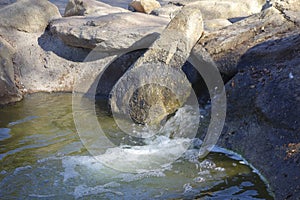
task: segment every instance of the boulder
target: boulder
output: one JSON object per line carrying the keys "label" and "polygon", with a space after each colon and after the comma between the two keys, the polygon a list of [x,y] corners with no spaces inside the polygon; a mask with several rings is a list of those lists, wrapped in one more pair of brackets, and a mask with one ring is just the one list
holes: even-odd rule
{"label": "boulder", "polygon": [[225,81],[234,76],[237,72],[237,64],[244,53],[250,48],[264,41],[281,38],[283,33],[287,33],[291,30],[297,29],[295,23],[287,19],[284,14],[274,7],[272,7],[241,21],[235,23],[220,30],[209,32],[205,32],[199,43],[195,45],[192,52],[196,57],[201,55],[203,51],[203,47],[207,51],[216,63],[221,73],[223,74]]}
{"label": "boulder", "polygon": [[155,13],[163,15],[165,13],[172,12],[176,11],[175,7],[187,5],[193,2],[197,2],[201,5],[200,8],[204,20],[219,19],[231,19],[234,21],[241,19],[239,18],[247,17],[253,14],[258,13],[262,10],[263,6],[266,2],[266,0],[246,0],[242,1],[236,0],[212,0],[214,1],[208,0],[176,0],[174,1],[170,1],[167,7]]}
{"label": "boulder", "polygon": [[65,9],[64,15],[65,17],[72,16],[81,16],[92,15],[101,16],[114,13],[124,12],[128,12],[128,10],[121,8],[117,7],[113,7],[109,5],[98,1],[92,0],[69,0],[67,5]]}
{"label": "boulder", "polygon": [[240,154],[250,162],[253,166],[257,168],[268,181],[271,187],[276,199],[297,199],[300,195],[300,179],[299,170],[294,169],[300,169],[300,149],[293,149],[292,146],[300,145],[300,66],[300,38],[297,30],[287,33],[280,39],[276,39],[262,42],[248,50],[242,57],[238,65],[238,73],[226,84],[227,100],[228,109],[224,131],[219,140],[218,145],[228,148]]}
{"label": "boulder", "polygon": [[158,1],[154,0],[133,0],[129,5],[129,7],[133,9],[134,11],[150,14],[153,10],[161,7],[160,3]]}
{"label": "boulder", "polygon": [[15,77],[13,61],[15,50],[11,45],[2,38],[0,36],[0,105],[2,104],[6,104],[12,102],[18,101],[22,99],[22,96],[17,87],[15,83]]}
{"label": "boulder", "polygon": [[123,13],[118,13],[101,16],[91,16],[81,17],[77,16],[53,20],[50,25],[50,29],[52,33],[64,41],[68,45],[75,47],[80,47],[90,49],[97,47],[101,51],[108,53],[111,52],[128,50],[130,48],[136,49],[149,47],[159,34],[162,31],[169,21],[167,19],[154,16],[145,15],[140,13],[125,12]]}
{"label": "boulder", "polygon": [[0,27],[16,29],[17,30],[27,32],[43,32],[48,25],[49,22],[53,19],[61,17],[57,7],[46,0],[20,0],[15,3],[9,5],[1,9],[0,16],[1,20],[0,23]]}
{"label": "boulder", "polygon": [[200,11],[196,4],[185,7],[174,17],[160,36],[151,46],[148,51],[134,63],[134,64],[121,78],[112,89],[110,102],[113,113],[130,118],[136,123],[153,125],[158,124],[166,117],[174,112],[184,104],[190,94],[190,84],[185,75],[180,69],[189,56],[191,50],[202,34],[203,30],[203,24]]}

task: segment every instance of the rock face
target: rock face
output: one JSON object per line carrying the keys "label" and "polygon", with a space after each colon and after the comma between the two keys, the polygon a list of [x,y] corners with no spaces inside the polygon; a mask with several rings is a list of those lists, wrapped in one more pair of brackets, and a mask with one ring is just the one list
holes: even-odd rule
{"label": "rock face", "polygon": [[71,46],[92,49],[96,47],[104,52],[107,52],[128,49],[131,47],[136,49],[148,47],[158,36],[158,35],[168,23],[167,19],[160,18],[153,16],[149,16],[138,13],[125,12],[96,17],[71,17],[54,20],[50,25],[51,32],[60,38],[67,44]]}
{"label": "rock face", "polygon": [[57,7],[50,3],[46,0],[20,0],[1,9],[0,16],[1,20],[0,23],[0,27],[11,28],[21,31],[32,33],[33,32],[40,32],[44,31],[48,24],[52,19],[59,18],[61,17]]}
{"label": "rock face", "polygon": [[101,16],[114,13],[124,12],[128,12],[128,10],[116,7],[113,7],[107,4],[101,2],[90,0],[69,0],[69,1],[65,9],[64,15],[65,17],[72,16],[83,16],[88,15]]}
{"label": "rock face", "polygon": [[150,13],[155,9],[160,8],[161,6],[159,2],[155,0],[133,0],[129,5],[129,7],[133,8],[134,11],[145,13],[149,14]]}
{"label": "rock face", "polygon": [[238,73],[226,86],[228,105],[228,110],[224,132],[219,141],[219,145],[233,150],[241,154],[263,174],[269,182],[275,195],[276,199],[297,199],[300,195],[300,176],[299,172],[300,166],[300,149],[290,147],[300,145],[300,77],[300,60],[299,47],[300,37],[296,30],[283,38],[264,42],[252,48],[245,53],[238,65]]}
{"label": "rock face", "polygon": [[190,51],[201,35],[203,31],[203,22],[197,4],[184,7],[181,11],[168,25],[159,38],[153,44],[147,52],[140,58],[136,62],[117,83],[113,88],[110,102],[112,110],[115,113],[130,117],[135,122],[143,124],[158,124],[168,115],[173,113],[184,104],[189,95],[190,88],[190,84],[181,69],[181,67],[189,56]]}
{"label": "rock face", "polygon": [[0,97],[0,104],[6,104],[12,102],[18,101],[22,99],[21,93],[18,90],[14,82],[14,72],[13,59],[15,52],[15,51],[4,39],[0,37],[0,92],[1,90]]}

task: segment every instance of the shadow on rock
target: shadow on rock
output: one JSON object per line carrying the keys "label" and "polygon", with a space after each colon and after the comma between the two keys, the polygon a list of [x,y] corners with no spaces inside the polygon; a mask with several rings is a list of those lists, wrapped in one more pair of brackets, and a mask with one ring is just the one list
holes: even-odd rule
{"label": "shadow on rock", "polygon": [[42,49],[46,51],[50,51],[54,53],[58,56],[70,61],[77,62],[83,62],[91,50],[89,49],[82,48],[76,47],[72,47],[65,44],[64,43],[59,37],[57,37],[47,30],[38,38],[38,43]]}

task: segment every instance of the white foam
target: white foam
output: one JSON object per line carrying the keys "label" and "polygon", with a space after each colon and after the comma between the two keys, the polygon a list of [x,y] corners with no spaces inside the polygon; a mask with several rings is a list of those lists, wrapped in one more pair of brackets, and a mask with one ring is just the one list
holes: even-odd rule
{"label": "white foam", "polygon": [[80,185],[76,187],[73,194],[76,199],[84,197],[84,196],[97,195],[105,193],[113,193],[113,194],[122,196],[123,194],[124,193],[120,192],[105,188],[108,186],[102,185],[93,187],[89,187],[85,185]]}
{"label": "white foam", "polygon": [[190,145],[190,139],[184,138],[169,139],[168,137],[162,136],[158,136],[155,140],[146,142],[149,144],[142,146],[133,146],[129,148],[126,145],[126,148],[118,147],[108,149],[105,154],[100,155],[96,157],[99,161],[110,167],[111,167],[120,171],[133,172],[137,172],[147,170],[153,170],[161,168],[168,163],[171,163],[182,155]]}

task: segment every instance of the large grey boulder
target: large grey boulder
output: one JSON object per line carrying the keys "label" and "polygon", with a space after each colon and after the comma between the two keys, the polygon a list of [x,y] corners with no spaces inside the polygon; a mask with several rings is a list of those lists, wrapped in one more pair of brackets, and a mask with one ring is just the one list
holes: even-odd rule
{"label": "large grey boulder", "polygon": [[49,22],[53,19],[61,17],[57,7],[46,0],[20,0],[15,3],[9,5],[1,9],[0,14],[0,27],[16,29],[17,30],[27,32],[43,32],[48,25]]}
{"label": "large grey boulder", "polygon": [[123,13],[116,13],[98,17],[94,16],[79,17],[79,16],[58,19],[51,22],[50,27],[51,32],[63,40],[66,44],[71,46],[92,49],[96,47],[104,52],[109,52],[132,49],[147,48],[156,39],[161,31],[162,31],[169,21],[167,19],[154,16],[145,15],[140,13],[125,12]]}
{"label": "large grey boulder", "polygon": [[120,115],[129,117],[138,123],[151,125],[158,124],[168,115],[174,113],[177,109],[183,105],[190,94],[190,84],[181,69],[186,60],[189,56],[191,50],[202,34],[203,30],[203,24],[201,14],[198,8],[198,4],[194,4],[185,7],[174,17],[160,36],[143,56],[137,60],[134,64],[117,83],[113,88],[110,102],[113,113]]}
{"label": "large grey boulder", "polygon": [[2,38],[0,36],[0,104],[6,104],[12,102],[18,101],[22,99],[22,96],[17,87],[15,83],[15,75],[13,61],[15,50],[11,45]]}
{"label": "large grey boulder", "polygon": [[121,8],[117,7],[113,7],[109,5],[98,1],[92,0],[69,0],[64,12],[64,16],[66,17],[71,16],[81,16],[88,15],[101,16],[114,13],[125,12],[129,12],[128,10]]}

